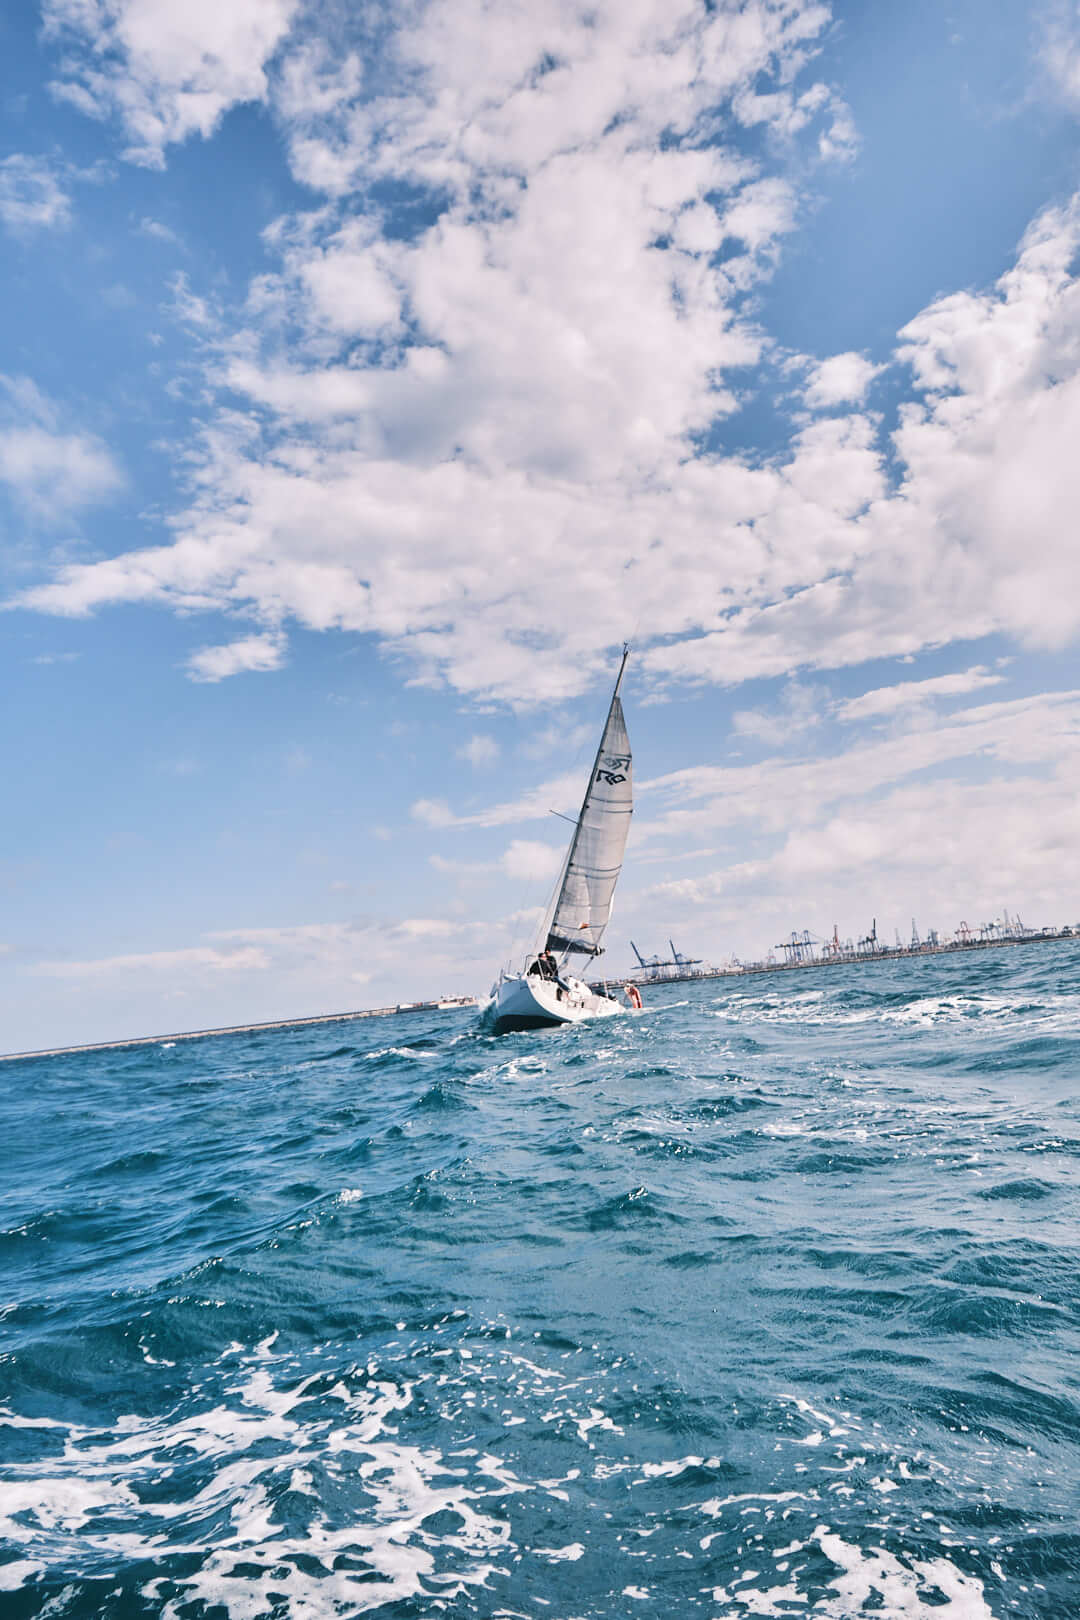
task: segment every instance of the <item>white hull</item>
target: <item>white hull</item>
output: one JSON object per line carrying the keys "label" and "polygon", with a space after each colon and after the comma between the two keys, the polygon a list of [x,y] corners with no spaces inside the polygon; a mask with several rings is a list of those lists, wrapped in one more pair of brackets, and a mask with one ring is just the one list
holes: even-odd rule
{"label": "white hull", "polygon": [[491,1013],[495,1033],[500,1034],[515,1030],[540,1028],[580,1022],[588,1018],[612,1016],[624,1010],[620,1003],[609,997],[598,995],[580,980],[567,978],[562,986],[532,974],[513,977],[501,977],[494,988]]}

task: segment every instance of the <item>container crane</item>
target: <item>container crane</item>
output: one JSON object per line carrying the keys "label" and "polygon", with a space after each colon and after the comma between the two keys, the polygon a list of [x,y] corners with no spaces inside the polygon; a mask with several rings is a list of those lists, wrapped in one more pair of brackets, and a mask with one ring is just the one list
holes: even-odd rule
{"label": "container crane", "polygon": [[686,974],[693,977],[693,970],[704,965],[703,959],[692,959],[681,954],[669,939],[672,956],[666,960],[658,955],[648,958],[644,957],[632,939],[630,945],[639,965],[640,972],[648,979],[674,978]]}
{"label": "container crane", "polygon": [[780,942],[775,948],[782,951],[789,965],[803,964],[814,960],[814,941],[809,931],[804,929],[801,934],[793,930],[789,941]]}

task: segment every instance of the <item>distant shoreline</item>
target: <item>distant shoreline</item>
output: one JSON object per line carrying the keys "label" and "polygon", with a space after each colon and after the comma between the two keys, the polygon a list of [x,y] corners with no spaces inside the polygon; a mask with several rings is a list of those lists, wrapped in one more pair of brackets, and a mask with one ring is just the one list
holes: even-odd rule
{"label": "distant shoreline", "polygon": [[[446,1010],[478,1005],[473,997],[445,997],[438,1000],[404,1003],[390,1006],[189,1031],[119,1039],[55,1048],[0,1054],[0,1063],[212,1038],[227,1035],[345,1023],[401,1013]],[[725,979],[741,979],[762,974],[785,973],[843,966],[862,966],[884,960],[912,960],[927,956],[1067,941],[1080,942],[1080,933],[1064,934],[1056,932],[1037,932],[1024,937],[992,940],[973,940],[917,948],[882,950],[862,956],[847,956],[803,962],[766,963],[646,979],[635,973],[614,976],[605,983],[636,983],[644,987]]]}
{"label": "distant shoreline", "polygon": [[424,1011],[453,1010],[476,1005],[475,997],[446,997],[439,1000],[403,1003],[384,1007],[290,1018],[182,1032],[172,1032],[148,1036],[130,1037],[49,1049],[38,1049],[0,1055],[0,1063],[81,1053],[213,1038],[218,1036],[297,1028],[317,1025],[343,1023],[370,1018]]}
{"label": "distant shoreline", "polygon": [[862,953],[846,951],[836,955],[809,959],[750,963],[737,967],[659,974],[650,978],[640,969],[619,978],[617,982],[632,982],[642,987],[720,979],[741,979],[755,975],[798,972],[821,968],[830,969],[846,966],[861,966],[885,960],[914,960],[925,957],[1045,943],[1080,941],[1080,932],[1065,933],[1055,930],[1044,930],[1020,936],[991,939],[973,939],[913,947],[882,948]]}

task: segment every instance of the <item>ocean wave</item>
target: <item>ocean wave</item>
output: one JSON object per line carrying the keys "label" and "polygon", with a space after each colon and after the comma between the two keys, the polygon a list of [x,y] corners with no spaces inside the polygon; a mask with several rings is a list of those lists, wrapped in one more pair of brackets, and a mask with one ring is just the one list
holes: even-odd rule
{"label": "ocean wave", "polygon": [[810,978],[649,988],[649,1017],[499,1040],[458,1019],[399,1015],[330,1035],[318,1027],[35,1062],[34,1085],[0,1092],[8,1174],[0,1191],[0,1243],[7,1286],[0,1304],[0,1603],[14,1615],[321,1620],[335,1614],[615,1617],[798,1615],[1057,1620],[1073,1611],[1080,1572],[1074,1484],[1080,1475],[1080,1411],[1074,1369],[1080,1314],[1080,1104],[1075,1093],[1080,967],[1070,948],[836,969]]}

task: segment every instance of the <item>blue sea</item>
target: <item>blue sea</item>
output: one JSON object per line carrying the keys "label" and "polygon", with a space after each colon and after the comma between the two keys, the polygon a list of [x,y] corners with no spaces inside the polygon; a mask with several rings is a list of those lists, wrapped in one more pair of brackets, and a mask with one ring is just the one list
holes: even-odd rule
{"label": "blue sea", "polygon": [[493,1038],[470,1012],[439,1012],[1,1064],[0,1613],[6,1616],[482,1617],[489,1620],[787,1616],[976,1620],[1080,1614],[1080,944],[1066,943],[649,989],[644,1012],[564,1030]]}

